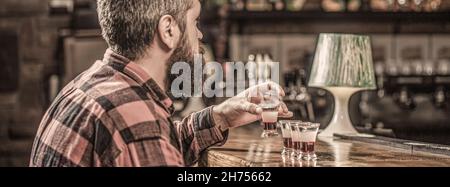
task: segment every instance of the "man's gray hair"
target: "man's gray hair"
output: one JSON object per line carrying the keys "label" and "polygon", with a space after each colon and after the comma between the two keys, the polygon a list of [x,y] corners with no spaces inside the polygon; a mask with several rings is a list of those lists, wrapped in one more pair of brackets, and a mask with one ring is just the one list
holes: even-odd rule
{"label": "man's gray hair", "polygon": [[186,13],[193,5],[193,0],[97,0],[98,14],[103,37],[106,41],[112,50],[132,60],[136,60],[142,57],[149,46],[154,39],[160,18],[165,15],[169,15],[173,16],[179,27],[182,33],[184,33],[186,26]]}

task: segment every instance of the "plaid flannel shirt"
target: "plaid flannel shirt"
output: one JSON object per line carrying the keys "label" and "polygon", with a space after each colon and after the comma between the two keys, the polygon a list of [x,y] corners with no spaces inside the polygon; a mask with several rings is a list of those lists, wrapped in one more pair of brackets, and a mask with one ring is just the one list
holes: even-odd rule
{"label": "plaid flannel shirt", "polygon": [[173,106],[171,100],[148,74],[137,64],[107,49],[103,61],[97,61],[91,68],[80,75],[64,88],[51,105],[42,120],[33,145],[30,166],[56,167],[65,166],[71,167],[132,166],[189,166],[195,164],[201,152],[213,145],[223,144],[226,140],[228,132],[220,130],[220,124],[215,123],[212,116],[212,107],[207,108],[202,111],[192,114],[180,122],[173,122],[170,117],[173,112]]}

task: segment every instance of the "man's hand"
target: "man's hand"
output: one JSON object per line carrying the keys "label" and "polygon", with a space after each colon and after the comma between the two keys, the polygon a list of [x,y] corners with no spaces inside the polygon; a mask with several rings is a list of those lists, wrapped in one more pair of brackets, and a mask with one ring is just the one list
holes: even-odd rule
{"label": "man's hand", "polygon": [[[278,96],[282,97],[286,95],[283,90],[278,84],[272,82],[268,82],[263,84],[252,87],[232,98],[213,108],[213,117],[216,123],[221,125],[222,130],[243,126],[259,120],[261,118],[262,108],[257,105],[262,101],[263,97],[263,93],[270,91],[277,91],[280,95]],[[281,102],[281,106],[279,108],[279,117],[284,118],[289,118],[293,116],[293,113],[289,111],[285,103]]]}

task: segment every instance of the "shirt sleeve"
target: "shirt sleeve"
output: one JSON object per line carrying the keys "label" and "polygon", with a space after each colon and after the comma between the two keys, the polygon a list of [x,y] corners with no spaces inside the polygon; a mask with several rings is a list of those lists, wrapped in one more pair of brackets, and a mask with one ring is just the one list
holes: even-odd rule
{"label": "shirt sleeve", "polygon": [[209,107],[201,111],[194,113],[185,118],[179,122],[174,122],[180,137],[181,147],[184,159],[185,164],[189,166],[195,164],[198,160],[201,153],[209,147],[217,145],[217,146],[222,145],[225,143],[228,137],[228,130],[221,130],[221,126],[220,122],[216,122],[213,117],[212,112],[213,107]]}

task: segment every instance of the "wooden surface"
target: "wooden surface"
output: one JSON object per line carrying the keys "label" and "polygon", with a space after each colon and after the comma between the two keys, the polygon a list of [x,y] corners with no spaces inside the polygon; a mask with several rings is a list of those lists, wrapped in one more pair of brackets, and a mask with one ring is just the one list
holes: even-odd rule
{"label": "wooden surface", "polygon": [[450,156],[443,154],[438,154],[427,152],[423,150],[418,151],[407,147],[414,145],[404,141],[404,146],[398,146],[401,144],[394,143],[390,144],[388,139],[381,141],[362,141],[343,136],[332,138],[319,138],[316,147],[317,161],[300,161],[288,159],[283,159],[281,155],[282,143],[281,137],[266,139],[261,139],[259,136],[263,130],[257,126],[250,126],[231,130],[229,138],[227,142],[224,146],[211,148],[202,155],[199,166],[214,167],[429,167],[450,167]]}

